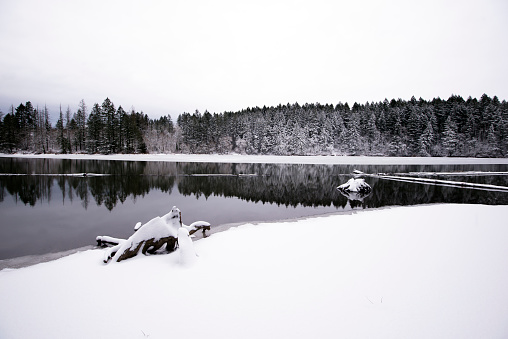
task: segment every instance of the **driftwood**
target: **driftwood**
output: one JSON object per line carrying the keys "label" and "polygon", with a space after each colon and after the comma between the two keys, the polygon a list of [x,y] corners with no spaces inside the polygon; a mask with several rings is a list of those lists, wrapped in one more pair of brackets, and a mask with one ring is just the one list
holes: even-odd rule
{"label": "driftwood", "polygon": [[204,221],[197,221],[188,226],[184,225],[182,226],[185,227],[189,231],[189,235],[191,235],[198,231],[198,230],[202,230],[202,231],[204,234],[206,230],[210,230],[210,225],[208,222]]}
{"label": "driftwood", "polygon": [[111,260],[118,262],[135,256],[141,251],[142,254],[155,254],[160,251],[169,252],[175,251],[178,247],[178,229],[185,228],[190,235],[200,230],[203,232],[210,229],[210,223],[203,221],[195,222],[188,226],[182,224],[181,219],[181,211],[175,207],[169,213],[162,217],[156,217],[144,224],[137,223],[134,229],[135,233],[127,239],[123,239],[106,236],[98,236],[96,239],[98,246],[104,247],[108,247],[104,259],[105,264]]}
{"label": "driftwood", "polygon": [[[117,241],[111,241],[102,239],[107,237],[97,237],[98,246],[105,247],[112,246],[105,257],[104,260],[105,263],[109,262],[111,259],[116,258],[115,261],[119,262],[123,260],[131,258],[137,255],[140,250],[142,254],[156,254],[165,244],[166,246],[165,251],[169,253],[177,249],[178,247],[177,238],[169,235],[168,237],[156,238],[155,237],[143,240],[132,246],[126,246],[128,239],[117,239]],[[121,250],[123,251],[116,257],[116,254]]]}

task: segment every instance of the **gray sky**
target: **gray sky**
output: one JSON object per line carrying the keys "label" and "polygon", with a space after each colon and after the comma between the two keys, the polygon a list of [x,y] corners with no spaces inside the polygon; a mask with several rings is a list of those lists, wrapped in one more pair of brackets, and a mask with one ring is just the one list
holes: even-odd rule
{"label": "gray sky", "polygon": [[235,111],[246,107],[311,102],[329,103],[378,101],[394,98],[410,99],[412,95],[429,100],[435,97],[446,99],[452,94],[479,97],[484,93],[508,100],[508,0],[455,1],[298,1],[268,0],[244,1],[232,0],[134,1],[0,0],[0,109],[6,114],[10,105],[28,101],[40,106],[48,105],[52,117],[56,118],[59,103],[75,111],[80,100],[84,99],[89,108],[109,97],[117,107],[121,104],[127,111],[132,106],[154,118],[170,113],[174,119],[181,113],[207,110],[211,112]]}

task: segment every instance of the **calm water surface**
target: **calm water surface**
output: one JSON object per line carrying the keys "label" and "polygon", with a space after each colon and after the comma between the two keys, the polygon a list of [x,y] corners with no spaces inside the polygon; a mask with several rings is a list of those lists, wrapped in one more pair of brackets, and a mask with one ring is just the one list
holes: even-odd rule
{"label": "calm water surface", "polygon": [[[174,204],[181,209],[183,222],[187,224],[199,220],[208,220],[217,231],[225,224],[277,220],[359,209],[389,206],[440,203],[508,204],[508,193],[383,180],[375,178],[365,179],[373,188],[373,192],[362,200],[350,200],[337,191],[336,187],[350,179],[354,168],[367,173],[381,173],[491,171],[501,172],[508,171],[508,165],[398,165],[394,166],[346,165],[242,164],[156,162],[0,158],[0,260],[28,255],[36,255],[67,250],[95,244],[97,234],[125,238],[131,235],[137,221],[145,222],[156,216],[166,214]],[[508,186],[508,176],[504,175],[487,176],[462,176],[444,177],[440,179]]]}

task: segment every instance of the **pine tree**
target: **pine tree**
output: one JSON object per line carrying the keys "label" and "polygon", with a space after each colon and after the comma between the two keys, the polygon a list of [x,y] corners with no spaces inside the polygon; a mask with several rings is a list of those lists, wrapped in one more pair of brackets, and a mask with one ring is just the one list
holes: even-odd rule
{"label": "pine tree", "polygon": [[107,154],[116,153],[118,146],[118,120],[116,112],[114,105],[109,98],[106,98],[102,104],[101,109],[101,118],[103,125],[104,130],[102,135],[101,142],[101,153]]}
{"label": "pine tree", "polygon": [[[71,111],[69,106],[68,106],[65,113],[65,123],[66,143],[66,152],[71,153],[72,153],[72,146],[71,142],[72,138],[72,130],[73,130],[71,126]],[[75,139],[75,143],[76,145],[76,141]]]}
{"label": "pine tree", "polygon": [[87,125],[88,129],[87,142],[87,148],[88,152],[93,154],[101,152],[102,148],[101,148],[103,140],[103,125],[102,114],[100,106],[96,103],[93,107],[88,119]]}
{"label": "pine tree", "polygon": [[63,120],[64,120],[61,106],[60,104],[59,118],[56,123],[57,135],[57,143],[60,148],[60,152],[63,154],[67,153],[67,144],[64,132],[64,124]]}
{"label": "pine tree", "polygon": [[422,134],[419,139],[419,154],[417,155],[424,156],[430,156],[434,138],[434,134],[432,124],[430,121],[427,121],[427,126]]}
{"label": "pine tree", "polygon": [[422,133],[421,128],[422,123],[421,118],[421,113],[418,107],[413,107],[409,116],[408,122],[407,131],[409,150],[411,155],[417,155],[421,150],[420,137]]}
{"label": "pine tree", "polygon": [[50,147],[51,135],[52,127],[50,121],[50,116],[49,111],[46,105],[45,104],[44,113],[44,119],[45,139],[45,147],[47,151],[50,151]]}
{"label": "pine tree", "polygon": [[76,142],[80,151],[85,150],[87,130],[86,132],[87,111],[87,107],[83,98],[78,105],[78,110],[75,115],[75,119],[77,127],[76,134]]}
{"label": "pine tree", "polygon": [[490,125],[489,130],[487,136],[487,155],[491,157],[497,157],[501,155],[501,150],[498,145],[498,138],[497,138],[495,129],[493,125]]}
{"label": "pine tree", "polygon": [[3,132],[2,148],[9,152],[9,153],[13,153],[18,146],[19,142],[20,129],[19,122],[16,116],[14,107],[15,106],[11,105],[8,114],[4,117],[3,122],[3,129],[2,134]]}
{"label": "pine tree", "polygon": [[362,143],[360,134],[359,129],[360,118],[358,113],[351,114],[351,118],[347,132],[347,137],[346,141],[347,147],[349,153],[356,154],[360,151]]}
{"label": "pine tree", "polygon": [[451,116],[449,116],[446,122],[445,127],[443,134],[442,143],[446,156],[451,156],[455,154],[459,140],[457,134],[457,129],[456,125]]}
{"label": "pine tree", "polygon": [[366,131],[366,136],[368,140],[369,146],[370,151],[372,151],[374,145],[378,143],[380,138],[380,133],[376,125],[376,117],[374,113],[375,112],[371,112],[370,116],[367,122]]}
{"label": "pine tree", "polygon": [[20,104],[16,109],[16,114],[15,112],[16,119],[19,125],[19,145],[22,150],[27,150],[34,145],[33,137],[34,133],[36,120],[35,115],[35,110],[29,100],[26,105]]}

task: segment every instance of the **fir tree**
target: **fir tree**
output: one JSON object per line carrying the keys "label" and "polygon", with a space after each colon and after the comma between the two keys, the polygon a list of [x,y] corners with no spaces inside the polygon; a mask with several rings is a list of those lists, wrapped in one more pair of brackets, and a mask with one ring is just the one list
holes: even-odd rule
{"label": "fir tree", "polygon": [[60,104],[59,118],[56,123],[57,135],[57,143],[60,148],[60,152],[64,154],[67,153],[67,143],[64,132],[64,122],[63,113]]}
{"label": "fir tree", "polygon": [[457,129],[456,125],[451,116],[449,116],[446,122],[445,127],[443,134],[442,143],[446,156],[451,156],[455,154],[459,140],[457,134]]}

